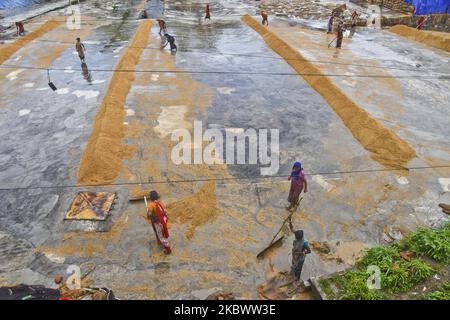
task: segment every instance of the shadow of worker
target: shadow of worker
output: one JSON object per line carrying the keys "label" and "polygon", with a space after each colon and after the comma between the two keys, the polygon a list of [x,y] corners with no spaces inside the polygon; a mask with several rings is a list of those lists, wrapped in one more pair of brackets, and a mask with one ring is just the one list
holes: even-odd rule
{"label": "shadow of worker", "polygon": [[92,77],[87,65],[87,64],[83,62],[81,65],[82,73],[84,79],[89,83],[93,82],[92,81]]}

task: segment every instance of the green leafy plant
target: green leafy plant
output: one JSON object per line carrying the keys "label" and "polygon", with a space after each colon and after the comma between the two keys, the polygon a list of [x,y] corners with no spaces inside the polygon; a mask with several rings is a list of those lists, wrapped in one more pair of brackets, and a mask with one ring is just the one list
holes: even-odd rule
{"label": "green leafy plant", "polygon": [[368,249],[361,258],[358,263],[358,266],[362,268],[366,268],[371,265],[375,265],[379,267],[382,273],[387,271],[391,268],[393,264],[398,262],[401,260],[399,247],[395,245],[391,246],[385,247],[377,247]]}
{"label": "green leafy plant", "polygon": [[450,224],[448,224],[440,230],[434,230],[423,228],[419,229],[408,237],[405,242],[406,246],[412,251],[421,256],[427,256],[439,262],[450,263]]}
{"label": "green leafy plant", "polygon": [[434,271],[432,267],[419,259],[414,259],[408,262],[402,259],[400,255],[400,247],[396,245],[386,247],[378,247],[369,249],[359,262],[359,268],[366,268],[370,265],[374,265],[380,267],[382,288],[391,293],[405,292],[413,287],[413,285],[423,281],[431,277]]}
{"label": "green leafy plant", "polygon": [[450,282],[448,282],[444,284],[439,290],[425,294],[422,298],[424,300],[450,300]]}
{"label": "green leafy plant", "polygon": [[394,265],[384,274],[381,275],[381,282],[382,288],[392,293],[403,292],[407,291],[413,287],[413,283],[407,270],[398,265]]}
{"label": "green leafy plant", "polygon": [[387,298],[379,290],[371,289],[367,286],[367,280],[370,276],[370,274],[366,272],[358,271],[360,272],[355,271],[353,272],[349,272],[343,275],[337,279],[337,283],[341,288],[343,292],[340,298],[343,300],[380,300]]}
{"label": "green leafy plant", "polygon": [[335,294],[331,286],[331,279],[324,279],[326,280],[321,280],[320,279],[319,284],[323,291],[326,295],[328,298],[333,299],[335,295]]}
{"label": "green leafy plant", "polygon": [[435,271],[430,265],[426,264],[423,260],[419,259],[414,259],[410,261],[402,263],[402,267],[408,272],[411,282],[415,284],[418,283],[422,282],[431,277]]}
{"label": "green leafy plant", "polygon": [[[420,257],[425,255],[430,257],[439,262],[450,263],[450,224],[448,224],[440,230],[434,230],[421,228],[407,237],[401,244],[396,244],[385,247],[378,247],[367,249],[356,265],[356,271],[351,271],[332,279],[328,279],[326,284],[324,290],[331,291],[330,283],[334,283],[339,290],[335,297],[339,299],[364,300],[386,299],[392,295],[411,290],[414,286],[430,278],[435,271],[432,267],[423,261]],[[381,290],[370,289],[366,282],[371,275],[366,269],[370,266],[377,266],[380,270]],[[448,298],[450,294],[450,285],[446,284],[442,289],[426,295],[423,299],[441,299]],[[404,260],[399,253],[406,250],[414,251],[418,257],[408,261]]]}

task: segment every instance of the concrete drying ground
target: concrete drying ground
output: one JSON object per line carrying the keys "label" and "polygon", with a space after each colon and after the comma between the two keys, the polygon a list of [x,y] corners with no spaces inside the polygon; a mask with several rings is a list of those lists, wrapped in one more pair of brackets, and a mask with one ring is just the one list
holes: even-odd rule
{"label": "concrete drying ground", "polygon": [[[135,70],[150,70],[154,72],[136,73],[124,105],[123,144],[133,151],[122,161],[113,185],[98,187],[76,187],[81,160],[113,72],[81,70],[74,48],[74,38],[80,34],[87,48],[87,65],[90,70],[113,70],[129,44],[140,21],[113,21],[111,17],[121,17],[127,9],[134,18],[143,3],[129,0],[116,12],[87,3],[82,5],[82,13],[87,21],[79,32],[66,30],[64,25],[27,44],[5,62],[0,70],[0,205],[0,285],[23,283],[51,285],[54,275],[64,274],[68,265],[95,261],[96,269],[89,276],[94,285],[110,287],[119,298],[154,299],[201,299],[217,289],[232,291],[237,298],[257,298],[256,287],[276,271],[289,269],[292,236],[288,236],[282,247],[259,262],[255,255],[269,243],[287,213],[284,209],[289,185],[284,178],[152,184],[144,187],[158,190],[164,200],[173,210],[169,224],[174,253],[167,257],[157,245],[151,228],[141,217],[144,212],[144,202],[128,202],[128,197],[140,181],[154,181],[240,177],[259,174],[258,166],[236,165],[175,165],[170,158],[170,133],[177,128],[191,128],[194,120],[203,121],[203,127],[280,129],[280,175],[288,176],[293,161],[301,160],[308,175],[309,190],[293,220],[296,227],[304,230],[307,239],[317,246],[326,241],[336,250],[327,255],[314,250],[304,265],[303,279],[340,270],[351,265],[361,248],[386,243],[389,234],[398,236],[423,225],[436,227],[448,220],[436,205],[449,201],[450,164],[449,81],[435,77],[450,74],[449,55],[384,31],[358,30],[353,39],[344,39],[342,51],[325,47],[332,38],[321,31],[311,30],[274,21],[270,28],[314,63],[325,74],[342,74],[330,78],[352,100],[413,148],[418,156],[408,163],[408,167],[428,167],[407,172],[383,171],[384,167],[372,159],[322,97],[298,75],[283,59],[272,51],[258,34],[239,19],[243,13],[255,14],[254,9],[237,1],[217,1],[212,6],[212,22],[201,20],[204,7],[166,0],[165,16],[170,32],[176,36],[179,51],[174,55],[159,49],[161,41],[156,23],[151,30],[147,48],[142,51]],[[77,192],[82,190],[113,191],[118,196],[108,221],[94,223],[63,221],[64,216]],[[46,70],[30,70],[19,66],[62,69],[49,74],[59,90],[53,93],[48,87]],[[117,146],[111,146],[104,157],[115,152]],[[383,77],[355,77],[356,73]],[[271,76],[258,74],[263,72],[279,73]],[[179,73],[173,71],[194,71],[198,73]]]}

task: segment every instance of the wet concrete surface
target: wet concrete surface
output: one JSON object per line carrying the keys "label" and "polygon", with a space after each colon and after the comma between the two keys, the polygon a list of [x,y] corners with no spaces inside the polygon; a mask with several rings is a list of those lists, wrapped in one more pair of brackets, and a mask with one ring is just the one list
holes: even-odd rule
{"label": "wet concrete surface", "polygon": [[[0,69],[2,99],[0,109],[0,184],[0,256],[10,257],[0,263],[0,284],[24,282],[49,285],[53,276],[64,273],[68,265],[92,261],[98,265],[90,277],[95,285],[111,287],[119,298],[156,299],[199,299],[215,289],[230,290],[237,298],[257,298],[256,287],[277,270],[289,270],[292,236],[288,234],[283,246],[258,262],[255,255],[269,243],[287,213],[284,209],[289,185],[284,178],[256,180],[217,181],[214,185],[218,204],[211,204],[212,220],[196,226],[192,238],[185,233],[193,223],[180,223],[175,216],[169,224],[174,253],[166,257],[157,245],[151,228],[142,218],[143,202],[128,202],[128,193],[137,186],[74,187],[82,153],[90,136],[93,123],[112,74],[105,71],[82,71],[72,45],[51,61],[51,67],[68,70],[51,72],[51,79],[60,90],[55,93],[48,88],[45,70]],[[421,225],[438,226],[447,220],[436,205],[448,196],[438,179],[450,176],[449,168],[410,171],[406,176],[390,171],[350,173],[357,170],[382,169],[358,143],[330,107],[287,63],[268,48],[259,35],[240,21],[240,14],[255,12],[254,6],[227,1],[213,3],[211,22],[203,20],[203,5],[165,0],[165,17],[169,32],[175,36],[179,50],[175,55],[161,48],[157,25],[153,27],[148,48],[144,50],[136,69],[156,72],[137,73],[125,105],[127,134],[123,142],[137,147],[133,158],[125,161],[117,183],[252,176],[259,173],[258,167],[246,165],[178,166],[170,161],[170,125],[190,129],[194,120],[203,121],[203,128],[280,129],[280,174],[288,175],[293,161],[301,160],[307,173],[320,173],[308,176],[309,190],[293,220],[295,227],[304,229],[308,241],[327,241],[351,249],[383,243],[383,232],[399,230],[405,233]],[[411,162],[411,166],[449,163],[448,134],[448,113],[435,102],[448,100],[448,82],[408,80],[399,81],[397,92],[379,82],[363,84],[369,91],[358,91],[344,82],[338,86],[392,130],[411,143],[420,157]],[[114,69],[139,21],[93,21],[95,17],[135,17],[144,3],[130,0],[115,13],[86,3],[82,7],[89,11],[89,31],[83,39],[87,48],[87,65],[90,70]],[[360,64],[376,59],[380,66],[409,67],[418,60],[430,72],[445,72],[448,65],[441,53],[418,47],[380,31],[356,36],[349,59]],[[76,193],[81,190],[114,191],[118,196],[107,223],[71,222],[62,220]],[[35,41],[14,55],[5,65],[40,66],[47,50],[62,44]],[[341,270],[349,266],[313,251],[305,263],[302,279]],[[206,182],[142,185],[157,189],[169,205],[199,191]],[[340,59],[335,52],[315,50],[314,35],[304,31],[311,40],[300,50],[312,60]],[[57,29],[44,37],[53,41],[71,41],[63,29]],[[356,72],[357,66],[334,66],[332,72]],[[398,100],[403,99],[400,106],[380,108],[380,101]],[[296,29],[283,29],[295,45]],[[261,75],[254,72],[290,73],[294,75]],[[380,43],[364,51],[370,38]],[[422,97],[417,96],[425,85],[429,88]],[[173,71],[195,71],[189,75]],[[332,172],[348,172],[344,174],[325,174]],[[389,59],[378,59],[388,53]],[[11,253],[11,242],[17,250]]]}
{"label": "wet concrete surface", "polygon": [[[324,74],[332,75],[333,82],[359,105],[363,106],[372,116],[382,122],[385,127],[396,132],[400,137],[412,145],[424,163],[448,163],[449,141],[447,137],[450,133],[447,119],[449,115],[448,110],[441,107],[449,103],[449,54],[443,51],[416,44],[391,34],[387,31],[379,31],[362,28],[351,38],[345,38],[343,49],[339,50],[332,48],[324,49],[324,44],[332,41],[335,35],[328,35],[322,32],[285,26],[281,23],[272,27],[277,33],[286,35],[285,39],[290,43],[310,61],[317,65]],[[351,78],[355,74],[360,78]]]}

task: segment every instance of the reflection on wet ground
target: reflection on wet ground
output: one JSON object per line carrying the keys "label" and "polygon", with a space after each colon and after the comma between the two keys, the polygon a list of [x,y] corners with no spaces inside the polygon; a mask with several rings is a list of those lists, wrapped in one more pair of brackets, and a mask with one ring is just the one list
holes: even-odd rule
{"label": "reflection on wet ground", "polygon": [[92,83],[92,77],[90,72],[86,63],[82,63],[81,65],[83,78],[89,83]]}

